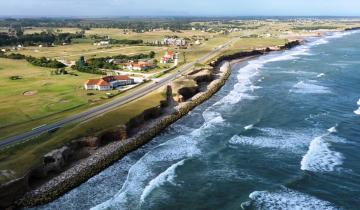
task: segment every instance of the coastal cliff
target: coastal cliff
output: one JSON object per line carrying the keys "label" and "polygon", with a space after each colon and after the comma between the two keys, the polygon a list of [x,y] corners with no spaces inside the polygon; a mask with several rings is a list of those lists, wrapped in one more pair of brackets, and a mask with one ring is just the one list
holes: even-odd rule
{"label": "coastal cliff", "polygon": [[[16,207],[33,206],[49,202],[57,198],[101,171],[130,152],[145,144],[168,126],[182,117],[194,108],[209,98],[219,90],[225,83],[231,72],[230,63],[227,61],[244,58],[262,55],[272,51],[278,51],[292,48],[301,44],[300,41],[294,41],[275,48],[267,48],[237,53],[232,55],[227,55],[219,57],[216,61],[211,62],[212,69],[198,69],[186,75],[186,79],[194,81],[194,86],[183,85],[167,86],[167,101],[161,101],[159,106],[145,110],[139,115],[130,120],[124,127],[104,132],[98,136],[93,136],[75,140],[68,145],[53,151],[44,156],[44,162],[37,168],[32,170],[27,176],[4,185],[0,186],[0,197],[1,209],[12,205]],[[40,178],[47,178],[50,180],[33,190],[28,191],[30,185],[29,180],[35,177]],[[59,174],[54,177],[49,177],[49,172],[55,172]],[[11,188],[11,193],[2,193]],[[74,157],[75,154],[83,154],[78,157]]]}

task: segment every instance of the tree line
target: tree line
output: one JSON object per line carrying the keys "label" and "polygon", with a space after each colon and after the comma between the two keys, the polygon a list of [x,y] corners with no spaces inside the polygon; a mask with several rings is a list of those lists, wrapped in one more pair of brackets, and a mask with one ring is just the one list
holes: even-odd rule
{"label": "tree line", "polygon": [[8,27],[17,25],[23,27],[67,27],[80,28],[86,30],[93,28],[110,28],[129,29],[135,32],[139,32],[148,31],[153,29],[162,28],[173,30],[184,30],[191,29],[191,23],[192,19],[188,18],[149,18],[145,19],[137,18],[130,18],[98,19],[62,19],[58,18],[54,19],[48,18],[26,19],[18,19],[9,18],[5,19],[0,19],[0,27]]}
{"label": "tree line", "polygon": [[5,58],[18,60],[22,60],[24,59],[31,64],[35,66],[51,68],[62,68],[66,66],[62,63],[54,59],[48,59],[44,57],[36,58],[31,56],[27,56],[17,53],[6,54],[2,52],[1,51],[0,56],[1,58]]}
{"label": "tree line", "polygon": [[42,33],[26,34],[20,34],[17,36],[12,36],[6,33],[0,33],[0,46],[5,46],[22,45],[26,46],[45,45],[60,44],[67,43],[67,44],[71,43],[72,39],[77,38],[82,38],[84,37],[84,33],[74,33],[76,34],[68,33],[58,33],[58,34],[50,32],[40,32]]}

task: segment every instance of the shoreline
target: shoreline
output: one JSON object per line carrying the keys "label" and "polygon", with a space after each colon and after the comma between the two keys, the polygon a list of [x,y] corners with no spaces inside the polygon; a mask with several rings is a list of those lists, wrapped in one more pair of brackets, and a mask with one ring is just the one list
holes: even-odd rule
{"label": "shoreline", "polygon": [[[39,187],[26,193],[26,194],[11,204],[16,208],[36,206],[50,202],[56,199],[76,187],[87,181],[88,179],[97,174],[132,151],[151,141],[151,139],[161,132],[167,127],[181,118],[197,106],[211,97],[221,89],[231,74],[231,65],[235,63],[244,62],[259,56],[275,51],[283,51],[301,45],[301,41],[297,40],[289,42],[283,46],[279,46],[275,48],[266,48],[249,51],[245,51],[229,55],[223,55],[219,57],[211,63],[214,71],[218,69],[217,76],[219,77],[211,81],[207,86],[206,90],[196,94],[187,101],[180,103],[172,112],[145,123],[143,132],[139,132],[132,137],[121,141],[117,141],[100,148],[92,155],[80,161],[68,169],[62,172]],[[20,184],[25,185],[26,177],[14,181],[5,187],[10,188]],[[1,192],[4,188],[1,185]]]}

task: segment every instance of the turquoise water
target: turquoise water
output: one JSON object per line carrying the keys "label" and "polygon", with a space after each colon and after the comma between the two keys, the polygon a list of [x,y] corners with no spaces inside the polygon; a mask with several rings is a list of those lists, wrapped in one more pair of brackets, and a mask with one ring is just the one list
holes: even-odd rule
{"label": "turquoise water", "polygon": [[38,209],[229,209],[360,209],[360,203],[360,111],[358,101],[360,97],[360,33],[334,33],[323,39],[310,39],[307,44],[285,52],[273,53],[245,63],[234,65],[231,77],[224,87],[213,97],[167,129],[150,143],[127,156],[77,188],[55,201]]}

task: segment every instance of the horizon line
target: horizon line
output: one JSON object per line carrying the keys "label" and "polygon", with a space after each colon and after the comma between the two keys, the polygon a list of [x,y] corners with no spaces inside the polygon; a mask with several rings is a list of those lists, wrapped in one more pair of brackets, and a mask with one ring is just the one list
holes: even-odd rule
{"label": "horizon line", "polygon": [[68,19],[108,19],[125,18],[129,19],[148,18],[254,18],[258,17],[265,18],[360,18],[360,15],[124,15],[104,16],[100,15],[96,16],[91,16],[83,15],[79,16],[67,15],[63,16],[57,15],[52,16],[50,15],[0,15],[0,19],[61,19],[59,18]]}

